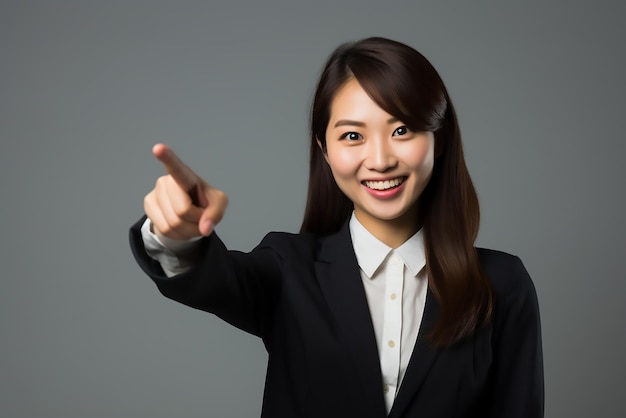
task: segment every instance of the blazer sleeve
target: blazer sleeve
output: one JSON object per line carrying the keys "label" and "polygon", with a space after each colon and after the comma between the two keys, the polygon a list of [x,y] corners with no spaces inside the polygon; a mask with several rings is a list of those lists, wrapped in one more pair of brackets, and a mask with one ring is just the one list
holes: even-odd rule
{"label": "blazer sleeve", "polygon": [[535,289],[530,277],[519,258],[514,257],[512,273],[509,266],[509,272],[503,284],[504,289],[501,294],[496,288],[496,314],[494,326],[493,391],[491,418],[502,417],[512,418],[516,417],[535,418],[544,416],[544,386],[541,332],[538,301]]}
{"label": "blazer sleeve", "polygon": [[198,263],[187,272],[171,277],[166,276],[159,263],[148,256],[145,250],[140,230],[145,217],[130,228],[130,243],[133,254],[140,267],[154,282],[159,290],[164,296],[194,308],[212,313],[233,325],[249,333],[262,337],[267,333],[280,287],[280,257],[271,242],[275,240],[270,233],[254,250],[249,253],[228,250],[215,232],[201,242]]}

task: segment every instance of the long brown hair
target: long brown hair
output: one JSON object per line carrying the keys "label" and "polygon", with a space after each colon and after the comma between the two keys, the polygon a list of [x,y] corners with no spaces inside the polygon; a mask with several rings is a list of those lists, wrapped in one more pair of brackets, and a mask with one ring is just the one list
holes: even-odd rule
{"label": "long brown hair", "polygon": [[385,111],[403,122],[413,131],[432,131],[435,138],[435,163],[430,181],[419,199],[419,217],[423,227],[429,287],[441,304],[441,315],[429,339],[434,346],[449,346],[472,334],[491,319],[493,308],[493,294],[489,279],[482,270],[474,244],[479,229],[479,206],[477,196],[464,160],[460,132],[454,108],[442,80],[432,65],[417,51],[401,43],[383,38],[369,38],[357,42],[341,45],[330,56],[321,75],[312,104],[309,190],[301,231],[325,235],[337,231],[352,214],[353,204],[338,187],[324,156],[326,141],[325,133],[329,121],[332,101],[337,91],[348,81],[354,78],[374,101]]}

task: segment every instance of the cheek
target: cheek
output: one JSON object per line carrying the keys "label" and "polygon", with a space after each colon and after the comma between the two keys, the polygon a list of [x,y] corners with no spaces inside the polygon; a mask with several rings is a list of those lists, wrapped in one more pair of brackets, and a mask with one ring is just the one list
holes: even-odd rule
{"label": "cheek", "polygon": [[328,149],[328,151],[326,159],[335,177],[345,177],[353,175],[358,169],[358,163],[353,152],[348,149]]}
{"label": "cheek", "polygon": [[412,144],[412,149],[406,151],[404,154],[410,157],[406,159],[407,164],[416,169],[423,172],[428,172],[432,171],[434,160],[434,141],[430,140],[424,140]]}

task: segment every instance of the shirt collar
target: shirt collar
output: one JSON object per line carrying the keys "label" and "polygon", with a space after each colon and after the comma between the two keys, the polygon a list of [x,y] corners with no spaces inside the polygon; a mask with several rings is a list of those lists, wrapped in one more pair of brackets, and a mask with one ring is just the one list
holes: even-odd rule
{"label": "shirt collar", "polygon": [[350,220],[349,225],[352,240],[355,253],[359,266],[370,279],[392,251],[402,258],[412,276],[416,276],[421,271],[425,265],[425,255],[422,228],[417,232],[398,248],[394,250],[380,241],[375,237],[361,224],[353,213]]}

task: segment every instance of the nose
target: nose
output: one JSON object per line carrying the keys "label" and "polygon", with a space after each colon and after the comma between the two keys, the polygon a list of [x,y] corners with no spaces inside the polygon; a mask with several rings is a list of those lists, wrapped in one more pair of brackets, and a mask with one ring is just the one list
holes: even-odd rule
{"label": "nose", "polygon": [[398,163],[398,160],[389,141],[383,138],[377,138],[369,141],[367,145],[367,154],[364,166],[370,171],[385,172],[396,167]]}

